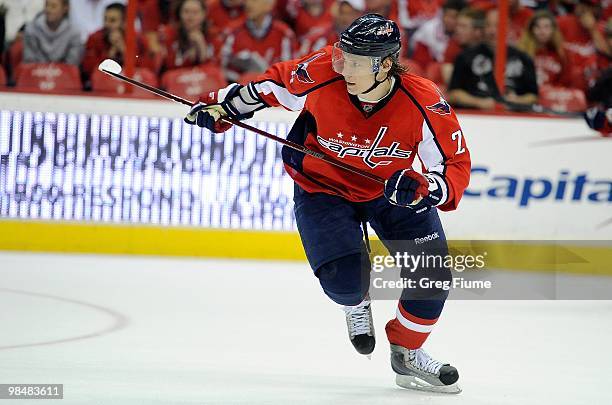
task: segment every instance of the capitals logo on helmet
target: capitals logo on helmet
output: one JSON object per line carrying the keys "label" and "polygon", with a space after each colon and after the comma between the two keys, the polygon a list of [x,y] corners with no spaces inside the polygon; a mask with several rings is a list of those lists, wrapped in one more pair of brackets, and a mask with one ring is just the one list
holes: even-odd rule
{"label": "capitals logo on helmet", "polygon": [[431,111],[440,115],[449,115],[450,113],[451,108],[449,104],[444,98],[440,97],[440,99],[437,103],[430,105],[426,106],[427,109]]}
{"label": "capitals logo on helmet", "polygon": [[384,35],[391,36],[393,33],[394,32],[393,27],[391,24],[387,24],[387,26],[385,27],[381,27],[377,30],[376,34],[379,35]]}

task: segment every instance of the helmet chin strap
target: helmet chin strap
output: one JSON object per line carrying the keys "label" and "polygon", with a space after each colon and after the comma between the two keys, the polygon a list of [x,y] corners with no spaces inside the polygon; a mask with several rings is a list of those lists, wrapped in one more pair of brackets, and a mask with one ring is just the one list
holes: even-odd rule
{"label": "helmet chin strap", "polygon": [[365,91],[360,94],[365,94],[369,93],[375,89],[380,85],[385,82],[388,78],[388,76],[384,76],[386,77],[382,80],[378,80],[377,77],[378,72],[376,72],[374,78],[374,83]]}

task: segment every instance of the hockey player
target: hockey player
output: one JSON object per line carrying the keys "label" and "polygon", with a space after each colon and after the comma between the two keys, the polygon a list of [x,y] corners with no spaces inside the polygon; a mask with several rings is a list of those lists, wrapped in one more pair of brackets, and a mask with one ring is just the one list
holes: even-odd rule
{"label": "hockey player", "polygon": [[[387,179],[383,188],[380,184],[310,156],[285,148],[282,153],[286,169],[295,182],[294,202],[297,225],[308,260],[325,293],[334,301],[344,307],[351,342],[359,353],[369,355],[375,347],[375,336],[368,290],[370,264],[362,237],[367,221],[392,253],[426,245],[446,249],[446,241],[437,210],[452,210],[456,208],[469,181],[470,156],[455,114],[433,83],[409,73],[398,62],[400,35],[397,23],[375,14],[369,14],[356,19],[342,34],[339,42],[296,60],[273,64],[261,77],[245,86],[235,84],[205,96],[194,106],[185,120],[215,132],[223,132],[232,125],[219,120],[225,116],[240,120],[251,118],[256,111],[273,105],[302,111],[288,135],[288,139]],[[395,318],[387,323],[386,332],[391,345],[391,365],[397,375],[396,382],[402,387],[453,393],[459,392],[457,368],[433,359],[422,347],[442,311],[448,291],[435,288],[416,290],[405,289],[398,304]],[[427,269],[427,278],[450,279],[450,269]],[[412,169],[413,160],[418,157],[425,167],[424,174]],[[421,277],[424,273],[407,271],[409,277]]]}

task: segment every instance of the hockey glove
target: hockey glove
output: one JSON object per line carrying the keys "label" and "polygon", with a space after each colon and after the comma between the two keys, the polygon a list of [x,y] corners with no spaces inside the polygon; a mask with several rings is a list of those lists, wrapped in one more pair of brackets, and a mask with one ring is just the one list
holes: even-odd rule
{"label": "hockey glove", "polygon": [[220,118],[227,116],[224,109],[218,104],[208,104],[201,102],[197,102],[192,108],[188,114],[184,119],[185,122],[192,125],[196,125],[203,128],[206,128],[212,132],[217,133],[225,132],[231,128],[232,124],[220,121]]}
{"label": "hockey glove", "polygon": [[440,174],[434,172],[422,174],[410,169],[396,171],[388,180],[385,181],[384,194],[387,199],[392,204],[403,207],[408,207],[419,212],[426,211],[429,207],[439,205],[445,202],[447,193],[446,190],[446,184]]}
{"label": "hockey glove", "polygon": [[258,96],[250,83],[247,87],[236,84],[232,84],[226,88],[221,89],[217,92],[211,92],[207,95],[201,98],[198,103],[194,104],[192,108],[184,120],[187,124],[196,125],[206,128],[215,133],[224,132],[231,128],[231,124],[220,120],[225,116],[235,120],[242,120],[252,118],[255,111],[266,106],[259,98],[254,98],[253,95]]}

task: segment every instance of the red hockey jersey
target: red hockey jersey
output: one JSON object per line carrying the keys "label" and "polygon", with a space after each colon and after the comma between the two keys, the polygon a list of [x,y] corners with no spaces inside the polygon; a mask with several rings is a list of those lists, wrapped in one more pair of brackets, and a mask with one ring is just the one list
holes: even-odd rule
{"label": "red hockey jersey", "polygon": [[[389,178],[395,171],[410,167],[417,156],[428,171],[440,173],[447,184],[447,199],[438,207],[444,210],[451,210],[456,208],[470,179],[470,155],[455,114],[432,81],[410,74],[405,74],[395,80],[391,94],[376,104],[371,112],[365,112],[357,97],[349,94],[342,76],[333,71],[331,63],[331,47],[329,46],[300,59],[275,64],[253,83],[259,95],[269,106],[282,106],[290,110],[303,110],[287,138],[295,142],[383,178]],[[383,186],[378,183],[310,156],[285,148],[283,157],[287,171],[294,180],[308,192],[321,192],[338,195],[355,202],[369,201],[383,195]]]}
{"label": "red hockey jersey", "polygon": [[232,80],[239,81],[230,73],[234,72],[240,74],[252,72],[260,73],[265,71],[271,64],[281,61],[286,61],[294,57],[297,50],[297,45],[293,31],[283,22],[269,16],[264,24],[264,28],[259,36],[251,29],[248,21],[237,27],[226,36],[221,52],[221,60],[227,76]]}

